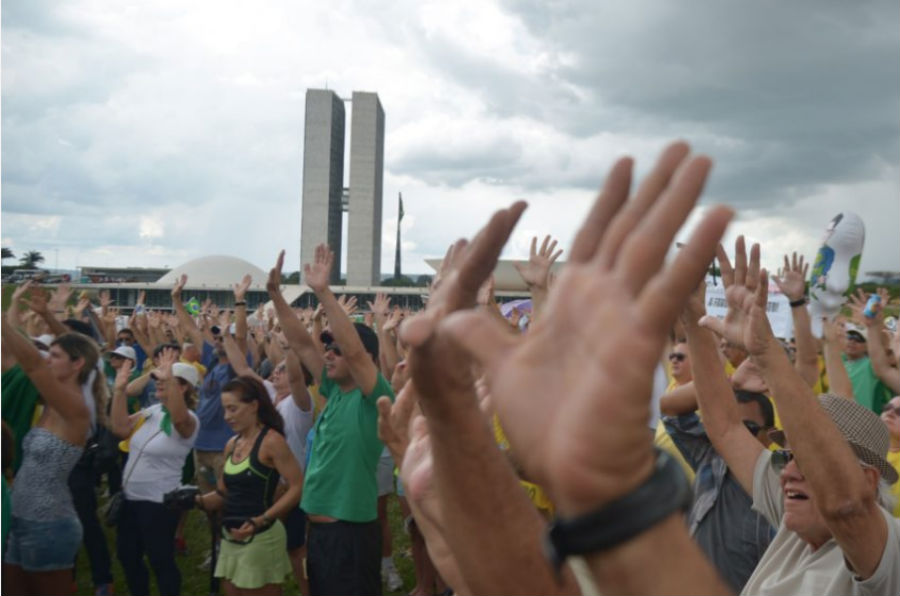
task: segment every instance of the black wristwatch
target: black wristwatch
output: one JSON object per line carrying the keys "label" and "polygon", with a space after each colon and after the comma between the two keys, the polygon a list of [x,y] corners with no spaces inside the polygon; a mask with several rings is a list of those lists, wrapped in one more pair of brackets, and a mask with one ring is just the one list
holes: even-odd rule
{"label": "black wristwatch", "polygon": [[550,526],[544,540],[545,554],[558,574],[567,556],[593,553],[609,549],[627,541],[664,520],[677,511],[688,511],[692,501],[692,491],[687,479],[678,462],[664,451],[656,447],[656,461],[653,473],[645,482],[630,493],[604,506],[599,510],[571,519],[556,518]]}

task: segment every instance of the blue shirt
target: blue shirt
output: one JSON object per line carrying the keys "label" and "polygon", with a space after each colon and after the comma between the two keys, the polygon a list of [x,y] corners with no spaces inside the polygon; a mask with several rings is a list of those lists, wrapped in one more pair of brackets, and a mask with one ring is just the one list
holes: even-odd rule
{"label": "blue shirt", "polygon": [[222,388],[237,375],[228,363],[220,363],[212,345],[205,341],[202,350],[201,362],[208,369],[201,385],[196,413],[200,421],[200,429],[194,447],[195,449],[205,451],[224,451],[225,445],[234,433],[224,421],[224,411],[221,401]]}

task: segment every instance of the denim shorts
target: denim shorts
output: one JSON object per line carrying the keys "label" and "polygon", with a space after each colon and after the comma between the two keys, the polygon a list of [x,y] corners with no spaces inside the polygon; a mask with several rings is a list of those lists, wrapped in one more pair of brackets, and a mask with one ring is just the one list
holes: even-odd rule
{"label": "denim shorts", "polygon": [[11,525],[4,562],[21,567],[26,571],[38,572],[72,568],[82,540],[82,527],[78,518],[62,518],[54,520],[42,521],[28,520],[12,516]]}

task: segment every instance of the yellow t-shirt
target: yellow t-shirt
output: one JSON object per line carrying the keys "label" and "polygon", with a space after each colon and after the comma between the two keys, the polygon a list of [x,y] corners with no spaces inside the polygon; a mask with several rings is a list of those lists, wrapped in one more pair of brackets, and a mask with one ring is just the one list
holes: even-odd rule
{"label": "yellow t-shirt", "polygon": [[[520,479],[519,480],[520,484],[526,492],[536,508],[545,513],[552,515],[554,511],[554,506],[545,491],[539,485]],[[507,451],[509,448],[509,443],[497,416],[495,414],[492,418],[492,425],[496,444],[500,447],[501,451]]]}
{"label": "yellow t-shirt", "polygon": [[[894,517],[900,518],[900,480],[891,485],[891,492],[895,499],[895,505],[892,513]],[[886,460],[900,473],[900,451],[890,451],[889,449]]]}

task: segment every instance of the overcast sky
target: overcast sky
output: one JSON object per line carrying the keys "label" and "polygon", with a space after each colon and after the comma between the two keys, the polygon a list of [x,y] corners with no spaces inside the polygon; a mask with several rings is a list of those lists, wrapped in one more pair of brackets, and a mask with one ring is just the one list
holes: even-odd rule
{"label": "overcast sky", "polygon": [[727,238],[743,233],[763,244],[764,263],[775,266],[789,249],[813,257],[827,222],[842,209],[858,212],[868,228],[861,270],[900,270],[900,5],[894,0],[866,2],[794,1],[421,1],[156,1],[2,1],[2,245],[15,251],[41,250],[48,266],[173,266],[209,254],[235,255],[267,270],[281,248],[287,249],[286,270],[298,270],[305,89],[327,87],[348,98],[353,90],[377,91],[386,114],[382,271],[393,271],[397,192],[403,192],[406,215],[402,223],[404,272],[427,272],[424,257],[440,256],[454,238],[471,235],[494,209],[522,197],[531,204],[503,256],[525,257],[531,235],[551,233],[567,248],[609,166],[619,154],[634,155],[641,176],[668,140],[682,137],[716,161],[702,204],[727,203],[740,210]]}

